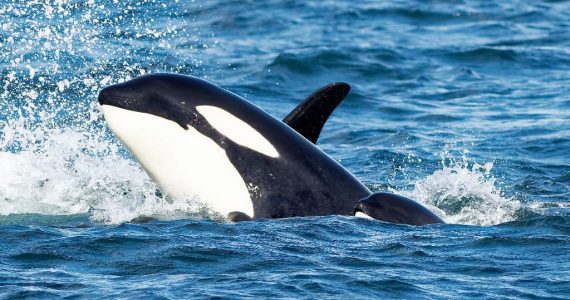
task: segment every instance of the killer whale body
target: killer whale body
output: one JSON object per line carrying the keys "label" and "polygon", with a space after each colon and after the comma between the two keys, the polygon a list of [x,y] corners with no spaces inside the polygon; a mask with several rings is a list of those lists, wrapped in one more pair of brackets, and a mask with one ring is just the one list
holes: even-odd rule
{"label": "killer whale body", "polygon": [[[326,86],[307,98],[281,122],[244,99],[207,81],[189,76],[172,74],[151,74],[102,89],[98,99],[110,128],[132,153],[167,196],[189,198],[196,197],[234,222],[256,219],[330,215],[345,215],[362,214],[389,222],[419,225],[444,222],[433,213],[409,199],[386,193],[379,198],[343,167],[314,145],[327,119],[351,88],[346,83],[337,83]],[[393,211],[399,212],[397,217],[391,218]]]}

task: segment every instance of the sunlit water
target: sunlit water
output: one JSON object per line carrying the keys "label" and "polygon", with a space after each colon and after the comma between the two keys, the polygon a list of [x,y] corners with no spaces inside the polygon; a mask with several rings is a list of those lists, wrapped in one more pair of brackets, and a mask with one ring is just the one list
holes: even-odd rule
{"label": "sunlit water", "polygon": [[[402,1],[394,3],[347,1],[132,1],[0,1],[0,297],[90,296],[131,297],[320,297],[521,298],[570,298],[570,13],[570,4],[556,1],[529,4],[525,1],[450,3]],[[339,216],[256,221],[233,224],[215,217],[197,201],[165,201],[151,180],[107,128],[95,99],[100,88],[152,72],[173,72],[203,77],[244,97],[280,118],[310,93],[333,80],[351,83],[353,90],[326,125],[318,145],[375,191],[391,191],[418,200],[445,219],[448,225],[412,227]]]}

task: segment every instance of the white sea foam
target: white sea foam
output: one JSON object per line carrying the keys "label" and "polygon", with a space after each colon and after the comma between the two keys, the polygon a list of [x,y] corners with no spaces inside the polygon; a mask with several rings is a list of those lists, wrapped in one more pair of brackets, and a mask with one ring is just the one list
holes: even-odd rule
{"label": "white sea foam", "polygon": [[442,156],[442,169],[436,171],[425,178],[415,181],[413,190],[400,191],[396,190],[391,191],[401,194],[416,200],[429,208],[449,223],[476,225],[494,225],[515,220],[517,212],[521,207],[521,202],[513,197],[508,197],[496,186],[496,178],[492,175],[493,162],[488,162],[482,165],[469,161],[465,151],[459,161],[455,159],[446,151]]}
{"label": "white sea foam", "polygon": [[[105,223],[123,223],[143,216],[161,219],[173,219],[185,217],[213,217],[198,201],[179,200],[169,203],[157,192],[157,187],[135,161],[119,154],[120,147],[91,132],[81,132],[68,128],[63,130],[29,131],[19,127],[19,132],[16,136],[11,129],[5,131],[11,136],[26,137],[24,150],[13,153],[0,151],[0,215],[21,214],[65,215],[74,214],[88,214],[93,221]],[[7,145],[6,137],[1,141]]]}

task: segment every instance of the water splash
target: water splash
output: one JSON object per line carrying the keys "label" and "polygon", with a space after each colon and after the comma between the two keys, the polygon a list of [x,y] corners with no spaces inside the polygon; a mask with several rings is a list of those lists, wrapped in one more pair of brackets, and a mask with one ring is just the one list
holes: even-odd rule
{"label": "water splash", "polygon": [[0,8],[0,14],[5,19],[0,28],[0,147],[0,215],[23,214],[60,215],[87,214],[92,221],[107,223],[122,223],[143,216],[162,218],[173,218],[211,215],[195,201],[175,201],[169,204],[158,192],[153,182],[103,125],[103,120],[96,101],[98,91],[104,86],[124,81],[151,72],[163,71],[201,75],[217,73],[216,65],[206,70],[209,54],[218,47],[217,38],[204,27],[200,31],[197,26],[202,9],[202,4],[189,5],[176,0],[170,3],[173,9],[161,14],[163,2],[153,0],[143,0],[133,4],[114,0],[113,9],[106,9],[100,1],[43,0],[26,2],[9,1]]}
{"label": "water splash", "polygon": [[460,160],[453,158],[449,151],[444,151],[441,160],[442,169],[437,171],[425,178],[415,182],[413,190],[407,191],[393,191],[421,202],[449,223],[476,225],[494,225],[515,220],[518,212],[521,208],[521,202],[514,198],[505,196],[503,192],[496,186],[496,178],[492,175],[493,162],[488,162],[482,165],[474,163],[470,163],[465,150],[462,154]]}
{"label": "water splash", "polygon": [[[158,192],[155,184],[134,160],[121,154],[122,148],[91,132],[80,132],[68,128],[63,130],[50,132],[35,146],[16,153],[0,152],[0,198],[0,215],[25,214],[58,215],[87,214],[92,221],[113,224],[127,222],[143,217],[150,217],[160,219],[198,218],[218,218],[197,201],[191,200],[176,200],[169,202]],[[27,141],[37,140],[33,132],[28,131]],[[37,131],[36,134],[46,135],[46,132]]]}
{"label": "water splash", "polygon": [[93,105],[98,91],[104,86],[125,81],[150,72],[164,71],[200,75],[219,73],[215,66],[206,70],[207,59],[218,46],[218,39],[204,27],[203,33],[196,25],[202,9],[202,4],[190,5],[176,1],[169,4],[175,8],[160,18],[155,17],[163,5],[160,1],[145,0],[134,3],[114,1],[112,9],[106,9],[101,1],[88,1],[47,0],[43,1],[8,1],[0,9],[3,20],[0,28],[0,121],[24,117],[30,125],[54,126],[61,125],[63,120],[70,126],[93,127]]}

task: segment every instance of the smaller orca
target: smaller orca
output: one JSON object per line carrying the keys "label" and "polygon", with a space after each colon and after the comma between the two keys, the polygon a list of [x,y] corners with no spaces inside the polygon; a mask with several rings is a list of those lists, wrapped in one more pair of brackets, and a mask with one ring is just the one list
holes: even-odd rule
{"label": "smaller orca", "polygon": [[353,212],[355,216],[380,220],[387,222],[403,224],[418,225],[444,223],[444,221],[426,208],[416,202],[404,197],[388,193],[375,193],[358,202],[355,206]]}
{"label": "smaller orca", "polygon": [[426,208],[409,199],[389,193],[373,193],[342,166],[315,145],[326,121],[349,92],[350,86],[345,83],[333,83],[312,94],[281,121],[273,117],[244,99],[209,82],[189,76],[170,74],[150,74],[119,84],[103,88],[98,97],[105,118],[111,130],[130,151],[168,199],[195,199],[207,205],[214,211],[236,222],[256,219],[330,215],[361,215],[388,222],[417,225],[440,223],[444,222]]}

